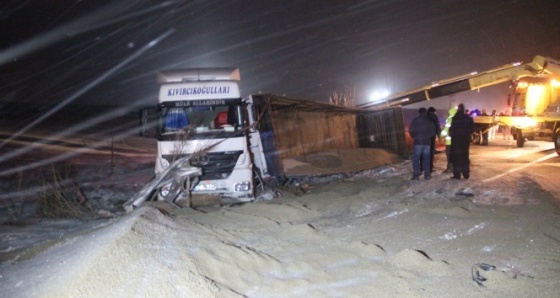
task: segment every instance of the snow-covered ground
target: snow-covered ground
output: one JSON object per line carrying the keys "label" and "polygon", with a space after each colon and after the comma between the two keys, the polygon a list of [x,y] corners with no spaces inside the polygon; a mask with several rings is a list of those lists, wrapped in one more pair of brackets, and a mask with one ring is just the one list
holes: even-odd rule
{"label": "snow-covered ground", "polygon": [[[560,159],[550,150],[553,143],[528,142],[525,148],[516,148],[513,141],[491,140],[491,147],[471,146],[472,179],[456,181],[441,173],[445,163],[445,154],[436,154],[436,172],[430,181],[408,181],[412,171],[410,161],[385,166],[337,182],[309,186],[305,195],[278,188],[279,197],[242,205],[177,209],[162,202],[151,202],[127,215],[112,209],[113,218],[82,222],[74,220],[46,221],[46,220],[22,221],[19,225],[2,224],[0,252],[0,290],[5,297],[557,297],[560,288],[560,190],[558,188]],[[97,194],[103,193],[101,189],[115,187],[120,178],[134,186],[134,171],[123,170],[131,164],[124,162],[114,169],[111,180],[96,184]],[[137,187],[146,182],[149,162],[138,172]],[[111,192],[97,199],[111,201]],[[142,140],[135,140],[135,150],[140,150]],[[86,162],[80,166],[88,174]],[[85,192],[93,198],[94,192]]]}

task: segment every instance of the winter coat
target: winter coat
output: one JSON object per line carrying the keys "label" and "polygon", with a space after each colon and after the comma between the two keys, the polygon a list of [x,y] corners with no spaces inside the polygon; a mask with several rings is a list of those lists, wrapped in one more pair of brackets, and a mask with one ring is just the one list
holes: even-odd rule
{"label": "winter coat", "polygon": [[436,136],[439,136],[441,133],[441,129],[438,116],[434,113],[428,113],[428,115],[432,120],[433,121],[436,128]]}
{"label": "winter coat", "polygon": [[474,133],[475,129],[475,125],[473,119],[469,116],[461,112],[457,112],[455,116],[453,117],[451,122],[451,126],[449,130],[449,134],[451,138],[454,146],[456,144],[460,146],[464,146],[468,147],[470,143],[472,133]]}
{"label": "winter coat", "polygon": [[433,120],[426,114],[425,115],[421,115],[413,119],[410,125],[409,132],[414,141],[414,145],[431,145],[431,138],[436,136],[436,127]]}

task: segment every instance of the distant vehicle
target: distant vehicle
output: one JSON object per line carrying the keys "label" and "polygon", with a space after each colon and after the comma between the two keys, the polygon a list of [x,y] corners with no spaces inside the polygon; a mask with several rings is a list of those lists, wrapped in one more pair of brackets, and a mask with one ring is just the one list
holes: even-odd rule
{"label": "distant vehicle", "polygon": [[478,124],[498,124],[510,126],[518,147],[523,147],[526,139],[532,139],[543,138],[554,142],[556,151],[560,156],[560,61],[551,58],[540,56],[535,56],[532,62],[524,64],[520,63],[514,63],[479,73],[473,73],[435,82],[427,86],[391,95],[379,101],[363,104],[359,107],[366,109],[381,109],[394,106],[402,106],[469,90],[473,90],[510,81],[515,88],[515,92],[512,102],[512,116],[501,116],[497,119],[491,116],[475,116],[474,121]]}

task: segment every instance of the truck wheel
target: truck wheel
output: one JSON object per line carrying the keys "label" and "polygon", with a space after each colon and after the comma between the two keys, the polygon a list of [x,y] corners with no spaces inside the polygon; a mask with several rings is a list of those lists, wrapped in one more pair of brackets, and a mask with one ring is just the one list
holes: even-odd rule
{"label": "truck wheel", "polygon": [[471,143],[477,145],[481,144],[481,136],[478,132],[478,131],[474,133],[471,136]]}
{"label": "truck wheel", "polygon": [[560,129],[557,129],[553,135],[553,140],[555,145],[555,149],[558,155],[560,155]]}
{"label": "truck wheel", "polygon": [[520,129],[519,128],[516,132],[516,144],[518,148],[523,148],[524,146],[525,140],[523,136],[522,135],[522,130]]}

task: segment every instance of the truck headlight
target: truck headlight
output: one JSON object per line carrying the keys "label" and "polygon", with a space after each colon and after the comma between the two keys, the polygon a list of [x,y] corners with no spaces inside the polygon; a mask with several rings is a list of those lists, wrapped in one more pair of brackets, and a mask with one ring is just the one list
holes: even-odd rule
{"label": "truck headlight", "polygon": [[162,169],[166,169],[170,165],[167,159],[163,158],[159,158],[160,164],[162,168]]}
{"label": "truck headlight", "polygon": [[245,181],[245,182],[238,183],[234,185],[234,189],[236,192],[243,191],[247,191],[251,190],[251,183],[249,181]]}
{"label": "truck headlight", "polygon": [[168,186],[161,187],[160,191],[160,195],[164,197],[167,197],[165,196],[169,195],[170,191],[170,185],[166,185]]}
{"label": "truck headlight", "polygon": [[536,127],[537,125],[536,120],[533,119],[528,117],[521,117],[517,118],[514,118],[513,121],[513,125],[516,127],[525,128],[532,127]]}

